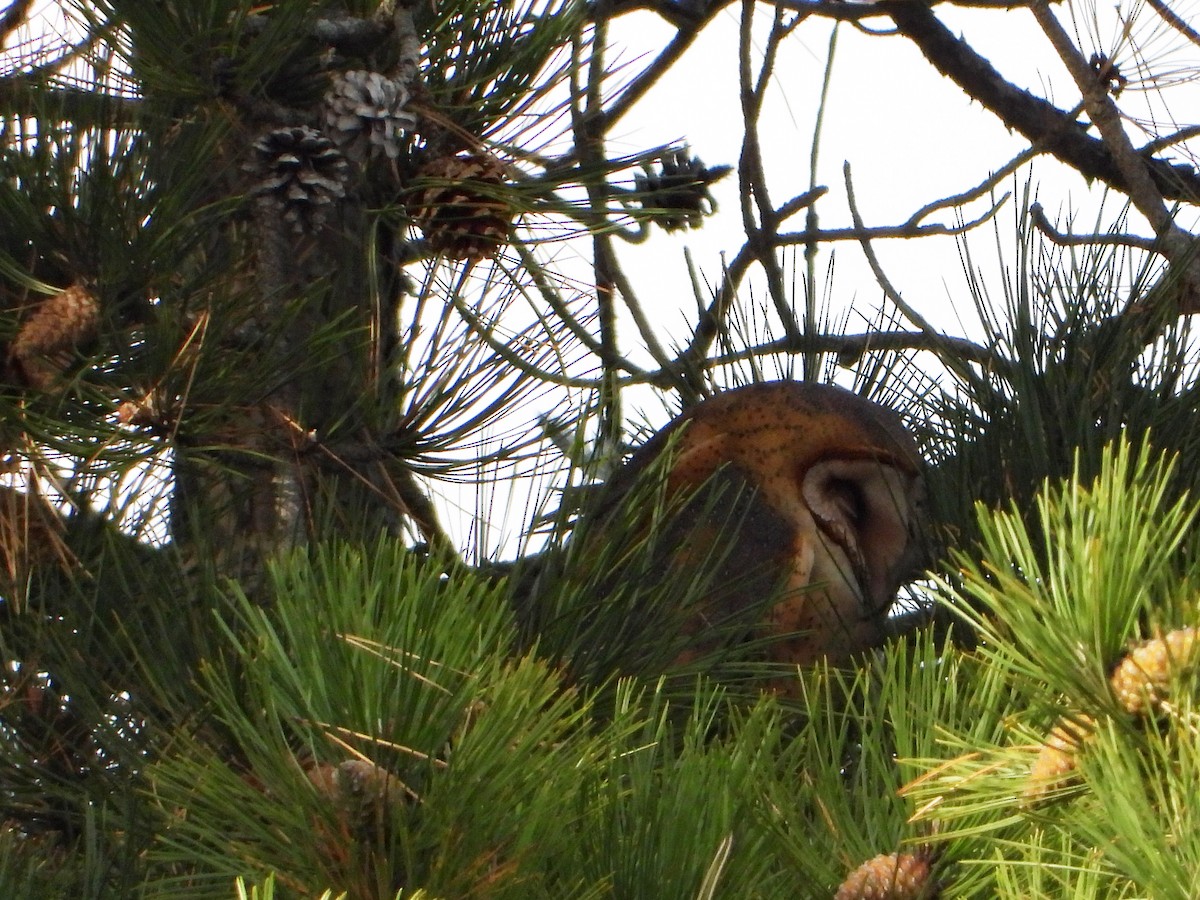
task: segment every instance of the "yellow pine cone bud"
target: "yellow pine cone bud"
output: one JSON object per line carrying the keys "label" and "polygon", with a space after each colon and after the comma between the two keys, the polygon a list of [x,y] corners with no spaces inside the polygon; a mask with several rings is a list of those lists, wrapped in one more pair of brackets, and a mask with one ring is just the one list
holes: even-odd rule
{"label": "yellow pine cone bud", "polygon": [[838,888],[834,900],[929,900],[936,896],[936,887],[932,880],[932,868],[930,856],[926,852],[881,854],[863,863],[850,874]]}
{"label": "yellow pine cone bud", "polygon": [[1147,640],[1133,646],[1111,674],[1110,682],[1120,705],[1132,714],[1144,714],[1159,706],[1168,690],[1171,674],[1193,664],[1197,655],[1197,635],[1195,627],[1185,627],[1170,632],[1164,636]]}
{"label": "yellow pine cone bud", "polygon": [[82,285],[75,284],[61,292],[43,300],[29,318],[24,321],[11,346],[11,353],[26,381],[30,386],[43,390],[50,388],[58,378],[67,364],[66,354],[94,336],[99,318],[99,303],[95,295]]}
{"label": "yellow pine cone bud", "polygon": [[1053,728],[1034,761],[1022,798],[1025,803],[1036,802],[1052,789],[1059,786],[1069,777],[1076,767],[1078,750],[1091,735],[1094,720],[1086,716],[1077,716],[1072,719],[1063,719]]}

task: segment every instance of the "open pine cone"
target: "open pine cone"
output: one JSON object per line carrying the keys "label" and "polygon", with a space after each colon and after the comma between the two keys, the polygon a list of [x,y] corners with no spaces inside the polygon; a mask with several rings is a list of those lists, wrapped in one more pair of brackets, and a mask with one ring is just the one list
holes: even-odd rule
{"label": "open pine cone", "polygon": [[257,178],[252,190],[253,195],[274,201],[283,217],[298,233],[321,224],[336,202],[345,196],[345,181],[349,166],[347,160],[330,139],[308,126],[273,129],[254,142],[255,162],[248,168]]}
{"label": "open pine cone", "polygon": [[418,177],[432,182],[409,199],[408,206],[413,219],[423,232],[432,249],[452,259],[475,261],[493,257],[507,240],[514,214],[512,207],[500,197],[500,189],[505,181],[504,165],[485,152],[433,157],[418,169]]}
{"label": "open pine cone", "polygon": [[342,74],[333,81],[325,98],[325,124],[327,132],[340,149],[351,159],[360,162],[380,152],[389,159],[396,159],[402,150],[403,132],[414,130],[417,123],[416,115],[407,108],[411,93],[401,81],[371,71],[353,70]]}

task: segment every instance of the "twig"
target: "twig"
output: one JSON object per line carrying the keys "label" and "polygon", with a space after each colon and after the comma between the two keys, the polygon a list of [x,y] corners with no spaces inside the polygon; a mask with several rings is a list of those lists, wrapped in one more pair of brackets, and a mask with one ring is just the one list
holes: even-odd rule
{"label": "twig", "polygon": [[784,290],[782,273],[776,256],[774,237],[779,220],[771,203],[762,159],[758,128],[766,86],[772,74],[779,43],[799,22],[783,24],[780,10],[776,10],[757,78],[752,80],[750,55],[753,47],[752,24],[756,6],[755,0],[743,0],[739,39],[739,80],[743,121],[745,125],[738,171],[743,224],[748,246],[754,247],[755,255],[767,278],[768,290],[785,333],[791,336],[800,332],[791,301]]}
{"label": "twig", "polygon": [[801,244],[813,240],[820,242],[856,241],[882,239],[908,239],[927,236],[953,236],[967,232],[987,222],[997,214],[1002,204],[1002,199],[975,219],[956,225],[933,223],[925,225],[914,225],[907,223],[891,226],[867,226],[846,228],[820,229],[812,231],[781,233],[776,238],[777,246]]}
{"label": "twig", "polygon": [[755,257],[755,250],[747,243],[742,246],[732,262],[723,268],[723,275],[720,286],[714,293],[712,301],[699,317],[691,342],[677,357],[676,366],[682,369],[696,368],[709,351],[714,340],[720,334],[738,288]]}
{"label": "twig", "polygon": [[828,188],[824,186],[814,186],[807,191],[790,199],[778,207],[775,212],[775,218],[780,225],[792,216],[804,210],[811,208],[816,201],[828,193]]}
{"label": "twig", "polygon": [[809,352],[835,354],[842,365],[851,365],[868,352],[891,352],[909,350],[939,353],[952,351],[956,357],[993,369],[1005,366],[1004,360],[989,349],[963,338],[919,331],[873,331],[856,334],[806,334],[791,338],[784,338],[713,358],[712,363],[719,365],[742,361],[757,356]]}
{"label": "twig", "polygon": [[[648,352],[660,366],[670,367],[670,359],[658,340],[633,287],[614,256],[609,260],[608,269],[611,275],[614,287],[620,295],[634,322]],[[605,249],[611,255],[611,245]]]}
{"label": "twig", "polygon": [[[816,118],[813,129],[809,163],[809,178],[810,190],[816,190],[817,184],[819,153],[829,99],[839,29],[836,23],[831,30]],[[803,254],[806,268],[805,293],[805,332],[811,332],[817,330],[817,284],[816,261],[820,245],[816,240],[806,243]],[[811,380],[818,378],[819,355],[805,354],[802,360],[802,370],[806,379]],[[815,201],[808,205],[805,223],[806,231],[813,232],[819,228],[819,218]]]}
{"label": "twig", "polygon": [[[871,243],[871,238],[865,236],[859,239],[861,246],[878,284],[898,311],[923,333],[931,343],[930,349],[934,350],[945,365],[961,377],[971,380],[973,376],[965,362],[955,354],[956,347],[951,340],[936,329],[910,305],[906,302],[882,269]],[[844,170],[849,208],[856,228],[863,231],[863,222],[856,203],[849,163],[844,163]],[[988,213],[989,217],[995,213],[994,209]]]}
{"label": "twig", "polygon": [[[1023,165],[1038,156],[1040,152],[1037,148],[1031,147],[1021,152],[999,169],[992,173],[976,186],[959,194],[933,201],[915,212],[904,224],[915,226],[923,219],[934,212],[962,206],[986,194]],[[1007,198],[1007,194],[994,204],[991,212],[977,223],[978,224],[990,217]]]}
{"label": "twig", "polygon": [[[519,241],[512,244],[518,253],[524,271],[529,274],[539,293],[557,319],[567,326],[573,336],[592,354],[599,355],[602,346],[592,333],[570,310],[565,302],[545,276],[542,267],[534,258],[527,245]],[[520,284],[520,279],[511,273],[507,273],[514,284]],[[539,320],[543,321],[542,313],[537,313]]]}
{"label": "twig", "polygon": [[1193,125],[1177,130],[1171,134],[1158,137],[1148,142],[1138,149],[1139,155],[1147,156],[1177,144],[1191,139],[1200,136],[1200,125]]}
{"label": "twig", "polygon": [[1157,251],[1158,243],[1154,239],[1130,234],[1070,234],[1058,231],[1048,220],[1040,202],[1034,202],[1029,209],[1031,219],[1036,228],[1053,243],[1059,246],[1125,246],[1151,252]]}
{"label": "twig", "polygon": [[856,229],[864,234],[858,239],[878,283],[888,298],[901,313],[906,318],[921,331],[931,336],[940,334],[931,324],[903,299],[883,271],[872,246],[857,205],[852,179],[850,163],[846,162],[843,167],[849,208]]}

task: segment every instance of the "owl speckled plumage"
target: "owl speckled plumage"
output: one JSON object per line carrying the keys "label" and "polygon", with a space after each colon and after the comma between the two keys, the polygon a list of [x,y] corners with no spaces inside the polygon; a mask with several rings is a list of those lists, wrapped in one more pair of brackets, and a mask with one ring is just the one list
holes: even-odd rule
{"label": "owl speckled plumage", "polygon": [[665,473],[667,498],[685,496],[687,501],[656,527],[666,532],[663,580],[679,577],[703,561],[719,558],[711,584],[715,586],[688,630],[696,633],[702,647],[705,628],[749,608],[757,610],[760,634],[773,638],[768,655],[776,661],[806,665],[823,657],[836,664],[883,642],[888,614],[901,581],[913,568],[922,491],[922,462],[915,443],[895,412],[838,387],[796,382],[771,382],[751,385],[721,393],[679,416],[636,452],[606,488],[611,499],[625,495],[667,447],[672,455]]}

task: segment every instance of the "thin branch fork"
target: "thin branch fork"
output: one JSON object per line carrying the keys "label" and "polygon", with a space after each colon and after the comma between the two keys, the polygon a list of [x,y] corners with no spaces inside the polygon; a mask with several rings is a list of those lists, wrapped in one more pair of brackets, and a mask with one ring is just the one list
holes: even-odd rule
{"label": "thin branch fork", "polygon": [[783,283],[783,275],[776,257],[778,216],[771,202],[762,158],[758,127],[767,86],[773,74],[779,43],[799,24],[800,18],[786,24],[779,9],[775,10],[771,29],[756,78],[751,74],[751,55],[753,44],[751,28],[756,8],[756,0],[743,0],[739,36],[739,82],[743,119],[745,126],[738,169],[744,233],[767,277],[768,291],[786,335],[799,335],[800,329]]}

